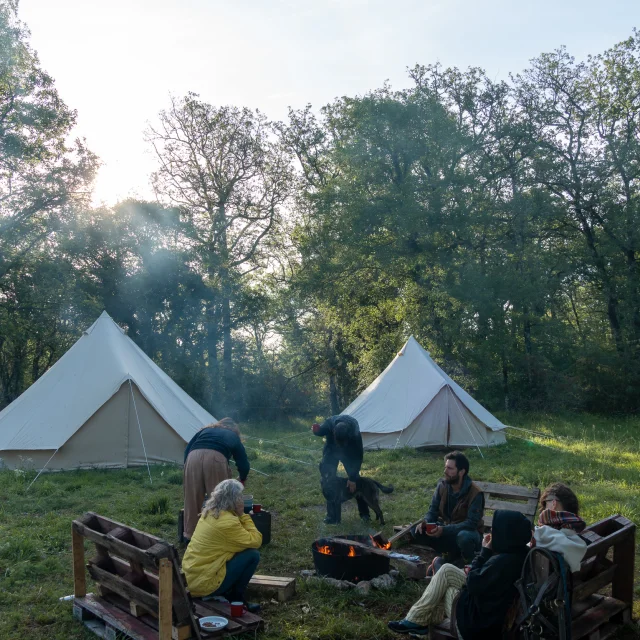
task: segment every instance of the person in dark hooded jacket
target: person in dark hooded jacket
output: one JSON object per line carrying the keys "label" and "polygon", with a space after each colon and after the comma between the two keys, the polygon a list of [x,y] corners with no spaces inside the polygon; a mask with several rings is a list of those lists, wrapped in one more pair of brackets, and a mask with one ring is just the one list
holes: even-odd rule
{"label": "person in dark hooded jacket", "polygon": [[523,514],[513,511],[499,510],[494,513],[492,534],[487,534],[484,538],[481,552],[472,563],[468,576],[459,568],[451,564],[444,564],[433,578],[420,599],[412,607],[404,620],[388,622],[389,629],[399,633],[427,636],[429,624],[436,624],[451,616],[456,596],[455,616],[458,635],[462,640],[496,640],[502,637],[506,615],[516,596],[515,582],[520,576],[523,564],[529,549],[527,545],[531,539],[531,523]]}
{"label": "person in dark hooded jacket", "polygon": [[[339,461],[342,463],[348,475],[347,487],[351,493],[355,493],[363,458],[363,443],[357,420],[349,415],[344,414],[329,417],[321,424],[312,424],[312,430],[315,435],[326,438],[322,459],[319,466],[322,478],[327,479],[327,485],[331,486],[331,480],[336,477]],[[331,524],[339,524],[341,520],[341,505],[342,501],[340,496],[334,496],[323,489],[323,493],[327,502],[327,516],[324,523]],[[358,496],[356,500],[360,517],[365,520],[370,520],[369,508],[364,499]]]}

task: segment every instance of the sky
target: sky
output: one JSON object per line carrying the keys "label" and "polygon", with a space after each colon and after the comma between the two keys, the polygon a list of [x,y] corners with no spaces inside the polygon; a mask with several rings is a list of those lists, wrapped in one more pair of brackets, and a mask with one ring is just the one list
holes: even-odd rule
{"label": "sky", "polygon": [[300,0],[20,0],[19,16],[31,28],[31,46],[38,52],[42,67],[54,78],[62,99],[79,113],[76,132],[103,161],[95,184],[94,203],[112,204],[127,197],[152,198],[149,177],[157,164],[143,135],[145,129],[169,103],[169,95],[182,96],[191,90],[213,105],[236,105],[258,109],[274,120],[286,119],[288,107],[300,108],[310,103],[317,109],[339,96],[362,94],[381,86],[387,80],[397,89],[409,86],[407,67],[438,62],[447,67],[482,66],[493,79],[506,79],[509,73],[522,71],[533,57],[564,45],[578,60],[596,54],[631,36],[633,27],[640,27],[640,4],[639,0]]}

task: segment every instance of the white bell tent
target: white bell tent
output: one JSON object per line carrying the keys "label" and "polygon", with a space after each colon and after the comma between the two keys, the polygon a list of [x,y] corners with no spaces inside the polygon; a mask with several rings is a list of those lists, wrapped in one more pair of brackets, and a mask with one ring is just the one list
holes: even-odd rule
{"label": "white bell tent", "polygon": [[504,425],[457,384],[435,362],[412,335],[400,352],[374,382],[342,412],[356,418],[359,423],[365,449],[408,447],[480,447],[505,443]]}
{"label": "white bell tent", "polygon": [[0,456],[3,464],[11,468],[30,465],[37,469],[114,468],[144,465],[148,463],[173,462],[182,463],[185,445],[201,427],[216,420],[186,393],[139,348],[104,311],[98,319],[60,360],[20,396],[0,413]]}

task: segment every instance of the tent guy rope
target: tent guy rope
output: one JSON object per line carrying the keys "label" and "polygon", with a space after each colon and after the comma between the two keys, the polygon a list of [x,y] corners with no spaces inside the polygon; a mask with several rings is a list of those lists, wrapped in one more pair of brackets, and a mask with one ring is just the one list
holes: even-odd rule
{"label": "tent guy rope", "polygon": [[149,476],[150,484],[152,484],[152,479],[148,460],[147,455],[146,448],[144,440],[138,415],[137,408],[133,391],[131,380],[129,377],[129,384],[134,405],[134,408],[139,429],[141,439],[147,468]]}

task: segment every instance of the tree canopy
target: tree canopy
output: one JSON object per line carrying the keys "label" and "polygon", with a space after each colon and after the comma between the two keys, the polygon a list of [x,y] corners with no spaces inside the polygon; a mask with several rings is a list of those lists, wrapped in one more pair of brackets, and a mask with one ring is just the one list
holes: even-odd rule
{"label": "tree canopy", "polygon": [[400,91],[386,85],[359,96],[345,96],[321,108],[292,109],[284,122],[270,122],[263,114],[239,106],[212,106],[193,93],[169,99],[168,108],[152,119],[145,136],[158,161],[153,181],[157,202],[127,201],[111,207],[91,208],[89,196],[98,161],[81,140],[71,142],[76,113],[64,104],[28,43],[28,30],[17,18],[14,3],[0,1],[0,406],[8,403],[49,368],[103,309],[107,311],[156,362],[215,415],[258,416],[339,411],[376,377],[412,333],[446,370],[491,409],[578,409],[629,412],[640,409],[640,33],[604,52],[578,62],[563,48],[541,55],[507,81],[492,81],[481,68],[452,69],[426,64],[409,69],[409,87]]}

